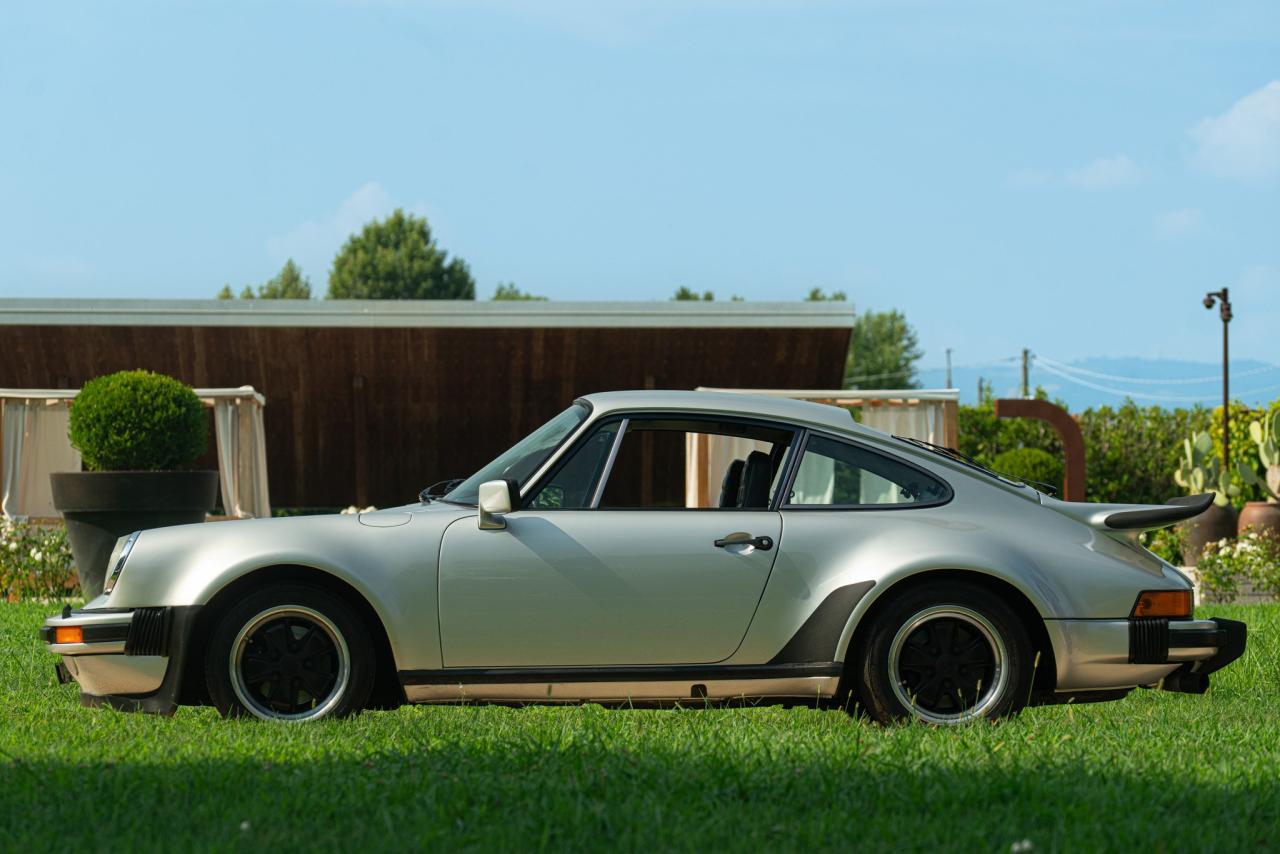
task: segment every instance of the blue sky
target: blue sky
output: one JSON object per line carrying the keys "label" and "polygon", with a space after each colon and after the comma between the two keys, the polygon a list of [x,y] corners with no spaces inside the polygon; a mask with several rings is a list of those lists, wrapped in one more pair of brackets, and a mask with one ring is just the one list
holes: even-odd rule
{"label": "blue sky", "polygon": [[558,299],[664,299],[680,284],[755,300],[800,298],[811,287],[846,291],[859,307],[903,309],[919,331],[931,366],[951,347],[958,366],[1014,356],[1024,345],[1061,363],[1098,356],[1214,362],[1219,356],[1220,326],[1198,303],[1206,290],[1230,286],[1236,308],[1232,348],[1243,360],[1280,361],[1280,3],[1105,2],[555,2],[460,2],[32,3],[5,6],[0,36],[0,296],[210,297],[222,286],[262,282],[292,255],[323,293],[329,260],[348,232],[399,205],[427,215],[444,247],[468,260],[484,296],[501,280]]}

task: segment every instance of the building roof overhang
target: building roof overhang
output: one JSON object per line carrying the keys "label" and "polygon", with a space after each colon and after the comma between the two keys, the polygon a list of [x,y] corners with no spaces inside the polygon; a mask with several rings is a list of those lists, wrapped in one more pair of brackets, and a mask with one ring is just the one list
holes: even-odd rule
{"label": "building roof overhang", "polygon": [[116,299],[9,299],[0,299],[0,326],[47,325],[51,326],[324,327],[443,328],[852,328],[856,314],[852,304],[837,302],[709,302],[679,301],[623,302],[372,300],[173,300]]}

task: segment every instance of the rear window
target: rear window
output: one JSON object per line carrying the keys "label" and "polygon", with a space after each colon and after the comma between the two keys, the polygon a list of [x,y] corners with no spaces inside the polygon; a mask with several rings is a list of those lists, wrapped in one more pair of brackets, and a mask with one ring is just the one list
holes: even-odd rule
{"label": "rear window", "polygon": [[856,445],[821,436],[811,436],[807,443],[786,504],[790,506],[829,507],[879,507],[939,504],[949,499],[951,492],[946,484],[912,465]]}

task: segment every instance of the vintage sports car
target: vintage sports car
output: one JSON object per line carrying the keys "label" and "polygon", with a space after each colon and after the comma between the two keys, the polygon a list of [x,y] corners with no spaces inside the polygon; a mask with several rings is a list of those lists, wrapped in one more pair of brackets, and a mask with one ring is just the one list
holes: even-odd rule
{"label": "vintage sports car", "polygon": [[147,530],[122,538],[112,556],[102,596],[46,621],[42,635],[87,703],[169,714],[179,704],[213,704],[224,714],[298,722],[412,702],[703,704],[717,701],[803,703],[861,710],[880,722],[909,718],[941,725],[1009,715],[1030,704],[1118,699],[1138,685],[1195,694],[1245,649],[1244,623],[1193,618],[1191,581],[1137,543],[1137,533],[1192,517],[1209,506],[1211,494],[1153,506],[1067,503],[983,468],[953,451],[865,429],[841,409],[798,401],[723,393],[644,391],[584,396],[475,474],[407,506],[367,513],[212,523]]}

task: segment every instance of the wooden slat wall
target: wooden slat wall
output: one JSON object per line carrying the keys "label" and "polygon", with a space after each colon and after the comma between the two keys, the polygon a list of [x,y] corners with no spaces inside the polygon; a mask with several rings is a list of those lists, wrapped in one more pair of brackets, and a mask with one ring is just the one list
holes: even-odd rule
{"label": "wooden slat wall", "polygon": [[632,388],[692,389],[696,386],[786,388],[839,387],[849,332],[841,329],[476,328],[353,328],[46,326],[0,327],[0,388],[78,387],[92,377],[124,369],[142,368],[170,374],[191,385],[209,387],[252,385],[266,396],[265,422],[271,495],[273,506],[343,506],[353,502],[386,506],[412,501],[420,488],[443,478],[467,475],[583,393]]}

